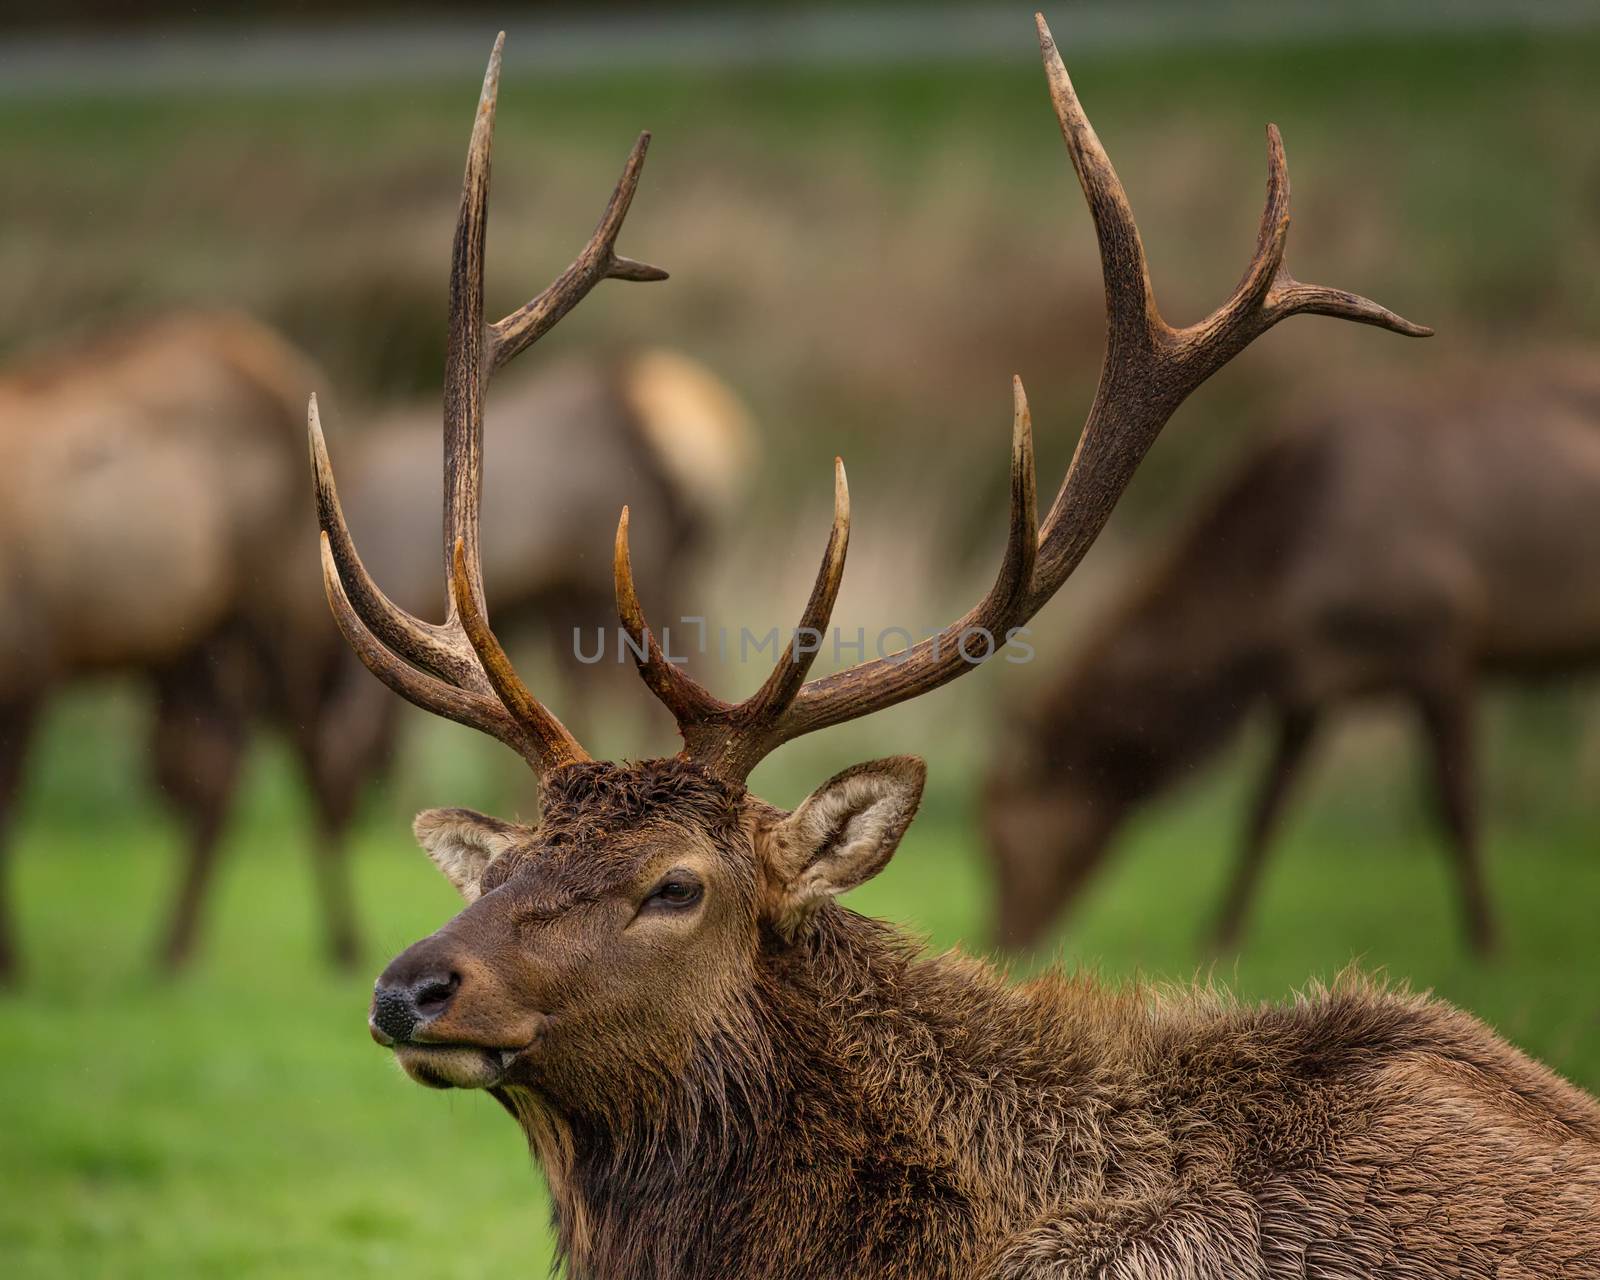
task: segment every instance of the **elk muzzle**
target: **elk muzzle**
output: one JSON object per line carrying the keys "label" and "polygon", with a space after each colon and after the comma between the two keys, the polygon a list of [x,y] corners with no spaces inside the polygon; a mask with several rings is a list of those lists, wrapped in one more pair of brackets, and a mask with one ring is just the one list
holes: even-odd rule
{"label": "elk muzzle", "polygon": [[401,1066],[414,1081],[433,1088],[490,1088],[502,1083],[515,1061],[539,1039],[543,1016],[518,1009],[494,974],[464,949],[459,941],[444,931],[411,946],[390,964],[376,982],[368,1022],[370,1034],[377,1043],[393,1050]]}

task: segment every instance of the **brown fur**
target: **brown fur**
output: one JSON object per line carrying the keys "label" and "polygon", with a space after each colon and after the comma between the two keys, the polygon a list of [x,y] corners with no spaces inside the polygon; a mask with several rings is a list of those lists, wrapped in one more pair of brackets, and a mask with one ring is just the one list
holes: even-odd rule
{"label": "brown fur", "polygon": [[[566,1273],[582,1280],[808,1277],[938,1280],[1081,1278],[1591,1277],[1600,1266],[1600,1106],[1462,1013],[1433,1000],[1349,977],[1285,1006],[1245,1006],[1209,990],[1108,989],[1089,977],[1051,974],[1014,987],[992,968],[956,953],[929,958],[895,929],[827,903],[790,939],[759,887],[777,873],[773,834],[787,817],[681,761],[571,765],[550,777],[539,830],[484,820],[507,846],[482,875],[482,896],[442,930],[396,959],[379,989],[444,965],[458,976],[453,1000],[402,1058],[424,1083],[446,1084],[464,1046],[506,1047],[507,1065],[490,1087],[521,1126],[550,1183]],[[694,915],[640,928],[643,889],[674,863],[699,867],[706,893]]]}
{"label": "brown fur", "polygon": [[1600,503],[1600,396],[1576,365],[1459,383],[1452,398],[1376,397],[1272,438],[1252,451],[1108,617],[1067,672],[1009,726],[986,792],[986,825],[1000,886],[999,935],[1014,945],[1030,945],[1085,882],[1125,818],[1147,800],[1188,777],[1225,746],[1248,715],[1265,707],[1279,724],[1279,744],[1257,800],[1218,931],[1220,945],[1234,943],[1268,844],[1318,726],[1342,705],[1376,695],[1403,698],[1416,709],[1431,749],[1439,814],[1460,880],[1468,937],[1481,948],[1494,941],[1475,816],[1472,703],[1480,679],[1573,673],[1600,658],[1600,535],[1591,515]]}

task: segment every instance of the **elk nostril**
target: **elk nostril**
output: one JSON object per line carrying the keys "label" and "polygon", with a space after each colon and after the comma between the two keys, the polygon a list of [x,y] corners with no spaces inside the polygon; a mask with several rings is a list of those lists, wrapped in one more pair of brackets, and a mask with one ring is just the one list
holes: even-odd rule
{"label": "elk nostril", "polygon": [[370,1024],[386,1038],[383,1043],[402,1042],[408,1040],[415,1028],[418,1018],[409,993],[402,988],[390,987],[379,987],[375,992],[370,1017]]}
{"label": "elk nostril", "polygon": [[448,1007],[461,982],[459,974],[452,972],[446,975],[431,975],[418,981],[413,988],[414,1007],[419,1018],[427,1020],[440,1016]]}

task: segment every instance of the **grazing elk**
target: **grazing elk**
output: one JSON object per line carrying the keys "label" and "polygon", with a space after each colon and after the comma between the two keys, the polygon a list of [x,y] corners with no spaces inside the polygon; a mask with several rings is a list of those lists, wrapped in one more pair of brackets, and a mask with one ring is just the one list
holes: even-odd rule
{"label": "grazing elk", "polygon": [[[446,622],[428,624],[393,605],[365,570],[344,520],[313,401],[311,435],[326,590],[342,631],[374,673],[408,700],[511,745],[542,778],[542,820],[526,827],[455,808],[422,813],[415,833],[469,904],[449,924],[396,957],[376,983],[369,1027],[421,1084],[488,1089],[522,1127],[550,1185],[567,1273],[583,1278],[788,1277],[1022,1280],[1039,1277],[1590,1276],[1600,1264],[1600,1106],[1465,1015],[1435,1001],[1348,983],[1284,1007],[1242,1007],[1210,995],[1119,992],[1053,974],[1017,988],[982,963],[953,954],[926,960],[905,936],[834,901],[885,866],[919,804],[925,768],[907,756],[854,766],[784,813],[745,790],[750,768],[784,742],[906,700],[956,678],[1049,600],[1084,555],[1159,429],[1189,392],[1281,318],[1312,311],[1419,335],[1425,331],[1360,297],[1296,282],[1284,266],[1289,191],[1278,134],[1269,131],[1269,193],[1255,256],[1232,297],[1204,322],[1178,330],[1158,315],[1132,210],[1039,19],[1049,90],[1099,236],[1110,326],[1102,379],[1075,458],[1043,526],[1036,525],[1031,425],[1020,385],[1015,388],[1009,539],[993,589],[960,621],[900,654],[806,682],[811,653],[784,653],[760,690],[738,705],[721,701],[665,657],[639,609],[624,510],[614,550],[618,607],[648,688],[673,713],[685,742],[680,756],[625,765],[593,760],[515,674],[488,623],[478,544],[482,401],[489,379],[604,279],[657,280],[663,273],[614,252],[648,142],[642,136],[592,240],[567,272],[521,310],[487,325],[482,314],[485,221],[500,45],[491,59],[471,141],[454,249],[444,416]],[[802,626],[825,627],[841,581],[850,521],[844,471],[835,464],[835,519]]]}
{"label": "grazing elk", "polygon": [[1253,448],[1134,590],[1108,612],[1075,664],[1026,713],[1007,723],[1006,740],[985,790],[985,826],[998,885],[998,936],[1010,946],[1031,945],[1084,883],[1131,812],[1220,752],[1250,713],[1265,707],[1276,724],[1276,746],[1255,800],[1214,935],[1218,947],[1234,947],[1272,837],[1318,726],[1342,705],[1382,695],[1415,707],[1431,753],[1433,790],[1459,882],[1468,941],[1479,952],[1490,950],[1495,934],[1481,863],[1476,815],[1472,707],[1479,678],[1545,677],[1593,665],[1600,652],[1600,386],[1581,368],[1554,363],[1464,375],[1421,396],[1374,396],[1299,424]]}
{"label": "grazing elk", "polygon": [[[155,687],[152,759],[156,780],[186,822],[188,852],[160,954],[174,968],[191,956],[252,722],[263,720],[285,730],[309,784],[318,831],[316,870],[330,953],[342,963],[357,959],[357,935],[343,854],[345,830],[364,786],[390,755],[395,730],[394,701],[365,675],[332,626],[319,590],[303,573],[304,558],[283,554],[287,540],[312,546],[311,503],[303,482],[303,397],[315,378],[309,361],[269,329],[236,314],[191,313],[166,317],[53,352],[0,378],[0,442],[8,484],[0,550],[0,837],[14,809],[31,732],[50,697],[66,684],[107,672],[137,673]],[[489,430],[513,464],[496,475],[509,489],[490,527],[489,562],[504,583],[512,623],[527,617],[556,628],[559,652],[571,653],[570,622],[588,600],[610,590],[610,568],[574,554],[572,529],[607,529],[625,484],[648,488],[662,514],[652,542],[654,570],[670,577],[736,476],[748,447],[743,409],[708,371],[681,356],[655,350],[611,362],[571,361],[502,399]],[[363,438],[353,492],[356,519],[387,570],[409,563],[416,513],[437,502],[438,431],[398,417]],[[0,982],[14,977],[18,959],[0,886]],[[530,450],[584,457],[557,476],[538,465]],[[697,464],[714,445],[722,471]]]}

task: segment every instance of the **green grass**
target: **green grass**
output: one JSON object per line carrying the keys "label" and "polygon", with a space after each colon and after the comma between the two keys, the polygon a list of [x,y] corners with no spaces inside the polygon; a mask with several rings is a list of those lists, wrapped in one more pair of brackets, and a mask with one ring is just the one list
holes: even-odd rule
{"label": "green grass", "polygon": [[360,898],[370,927],[371,962],[356,976],[336,977],[321,964],[301,825],[247,815],[230,847],[204,953],[192,974],[175,984],[158,982],[148,966],[156,927],[175,868],[173,832],[156,815],[135,813],[116,827],[52,830],[37,821],[23,834],[17,887],[31,972],[25,995],[0,1002],[6,1045],[0,1064],[0,1249],[12,1276],[377,1275],[476,1276],[514,1264],[520,1274],[542,1274],[548,1253],[541,1193],[516,1130],[482,1097],[422,1098],[364,1035],[365,1006],[378,956],[431,929],[451,912],[452,893],[421,859],[407,856],[402,822],[374,823],[359,841]]}
{"label": "green grass", "polygon": [[[174,868],[174,831],[118,780],[128,775],[110,760],[106,808],[63,815],[56,793],[72,775],[81,710],[53,733],[19,841],[16,887],[31,973],[24,993],[1,999],[0,1110],[0,1248],[10,1276],[94,1277],[456,1275],[543,1274],[551,1249],[543,1190],[514,1125],[485,1097],[429,1093],[412,1086],[366,1037],[363,1022],[371,975],[386,957],[452,913],[454,896],[411,845],[399,808],[380,803],[361,830],[355,857],[371,955],[358,976],[336,977],[321,965],[297,801],[280,759],[259,764],[229,847],[201,961],[186,979],[159,983],[146,963]],[[1578,818],[1493,831],[1493,876],[1507,922],[1505,956],[1488,965],[1467,959],[1458,943],[1449,882],[1430,834],[1397,793],[1335,777],[1297,817],[1274,865],[1245,953],[1217,975],[1247,997],[1284,997],[1312,976],[1330,977],[1353,959],[1461,1002],[1586,1086],[1600,1086],[1600,1004],[1592,977],[1600,952],[1592,927],[1600,869]],[[1207,970],[1197,939],[1217,895],[1244,774],[1229,769],[1221,780],[1157,809],[1134,830],[1060,939],[1063,957],[1117,977],[1185,980]],[[948,769],[934,767],[938,798],[885,874],[854,897],[857,908],[902,921],[940,947],[983,938],[988,883]]]}

